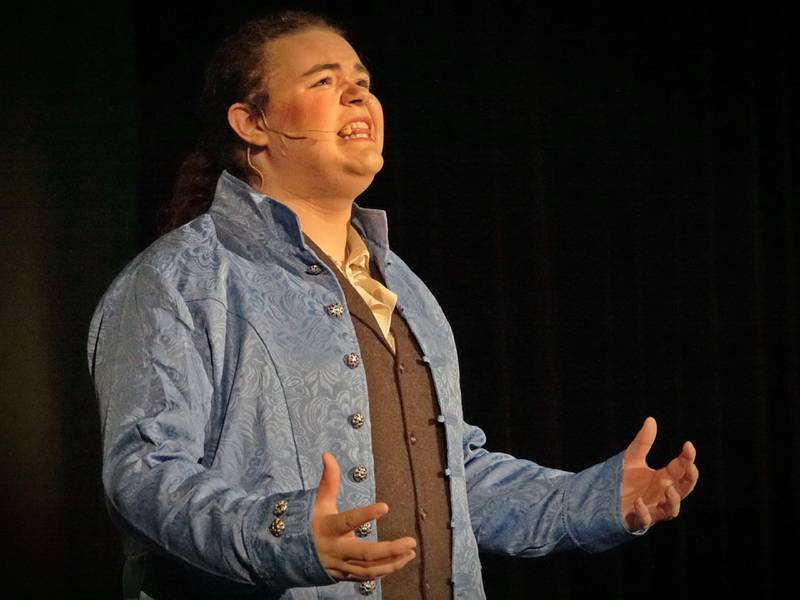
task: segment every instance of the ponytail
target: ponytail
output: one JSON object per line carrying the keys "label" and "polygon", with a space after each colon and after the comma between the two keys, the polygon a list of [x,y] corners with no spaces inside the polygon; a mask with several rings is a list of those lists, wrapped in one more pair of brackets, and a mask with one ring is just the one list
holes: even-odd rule
{"label": "ponytail", "polygon": [[185,158],[180,166],[172,197],[159,213],[159,236],[184,224],[207,211],[213,200],[218,179],[224,169],[246,181],[248,168],[244,155],[245,142],[230,127],[227,118],[228,108],[236,102],[246,102],[265,112],[269,101],[267,81],[270,58],[267,47],[270,42],[284,35],[310,28],[328,29],[344,37],[344,28],[313,12],[287,10],[245,22],[237,31],[225,39],[217,49],[207,67],[199,105],[202,130],[199,145]]}

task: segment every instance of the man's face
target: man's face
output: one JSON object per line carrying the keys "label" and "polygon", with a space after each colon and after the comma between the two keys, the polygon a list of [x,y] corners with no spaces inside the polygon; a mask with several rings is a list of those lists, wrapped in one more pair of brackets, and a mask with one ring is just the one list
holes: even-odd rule
{"label": "man's face", "polygon": [[[365,189],[383,165],[383,112],[377,98],[369,92],[369,76],[355,51],[344,38],[329,30],[312,29],[280,37],[269,45],[269,68],[268,89],[270,96],[266,117],[270,128],[292,135],[305,135],[308,139],[285,140],[278,133],[268,132],[272,173],[266,177],[279,178],[276,182],[286,189],[302,193],[310,181],[329,187],[333,184],[352,185]],[[345,138],[340,134],[344,126],[354,120],[368,123],[367,138],[355,128],[356,137]]]}

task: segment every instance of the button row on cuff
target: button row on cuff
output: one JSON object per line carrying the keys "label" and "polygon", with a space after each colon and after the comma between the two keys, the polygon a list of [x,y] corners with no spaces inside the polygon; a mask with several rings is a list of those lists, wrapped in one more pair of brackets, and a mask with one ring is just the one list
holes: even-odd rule
{"label": "button row on cuff", "polygon": [[278,501],[273,508],[273,514],[277,517],[271,523],[269,528],[272,535],[279,538],[285,531],[285,522],[279,517],[285,513],[288,507],[288,500],[284,499]]}
{"label": "button row on cuff", "polygon": [[376,582],[373,580],[366,581],[360,582],[358,586],[358,590],[361,595],[370,595],[374,593],[376,589]]}
{"label": "button row on cuff", "polygon": [[269,528],[272,535],[276,537],[280,537],[284,533],[285,529],[285,523],[281,518],[277,518],[272,521]]}

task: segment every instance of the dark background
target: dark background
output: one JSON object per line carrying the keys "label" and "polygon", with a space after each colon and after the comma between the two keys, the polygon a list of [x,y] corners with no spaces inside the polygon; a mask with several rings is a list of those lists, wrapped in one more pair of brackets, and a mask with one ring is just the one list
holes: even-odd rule
{"label": "dark background", "polygon": [[0,25],[0,198],[3,299],[0,305],[2,496],[0,530],[7,578],[22,588],[19,597],[119,598],[121,550],[104,507],[100,476],[99,425],[85,351],[88,323],[98,299],[120,269],[156,237],[156,210],[167,198],[180,160],[192,148],[197,122],[193,113],[202,71],[215,43],[245,18],[275,7],[319,8],[352,28],[351,42],[371,72],[386,115],[385,167],[358,203],[388,210],[391,245],[431,287],[453,326],[459,349],[465,418],[485,428],[490,447],[555,467],[579,470],[624,449],[648,414],[660,424],[650,463],[662,467],[688,438],[697,446],[702,479],[677,520],[660,525],[643,538],[598,556],[577,552],[537,559],[482,557],[488,598],[615,598],[740,594],[769,598],[793,568],[779,542],[792,546],[798,533],[800,395],[798,381],[798,141],[796,37],[786,3],[758,3],[759,9],[664,3],[625,9],[608,4],[503,3],[449,4],[410,3],[389,9],[377,2],[275,2],[199,3],[25,4]]}

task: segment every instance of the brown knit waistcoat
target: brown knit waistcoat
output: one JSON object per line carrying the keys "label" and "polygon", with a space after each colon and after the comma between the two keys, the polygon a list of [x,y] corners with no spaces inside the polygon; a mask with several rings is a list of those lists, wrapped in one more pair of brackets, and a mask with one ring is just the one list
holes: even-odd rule
{"label": "brown knit waistcoat", "polygon": [[[391,328],[396,344],[396,354],[393,353],[369,307],[349,281],[316,244],[306,237],[308,243],[333,271],[342,287],[358,340],[367,381],[377,501],[387,502],[390,511],[376,522],[380,542],[412,535],[417,541],[417,557],[400,570],[381,579],[383,600],[410,600],[418,597],[427,600],[451,600],[453,596],[451,577],[452,546],[451,513],[448,483],[443,472],[446,467],[446,446],[442,426],[436,420],[439,411],[430,370],[423,362],[421,349],[403,318],[395,311],[392,316]],[[371,265],[371,276],[383,284],[378,270]]]}

